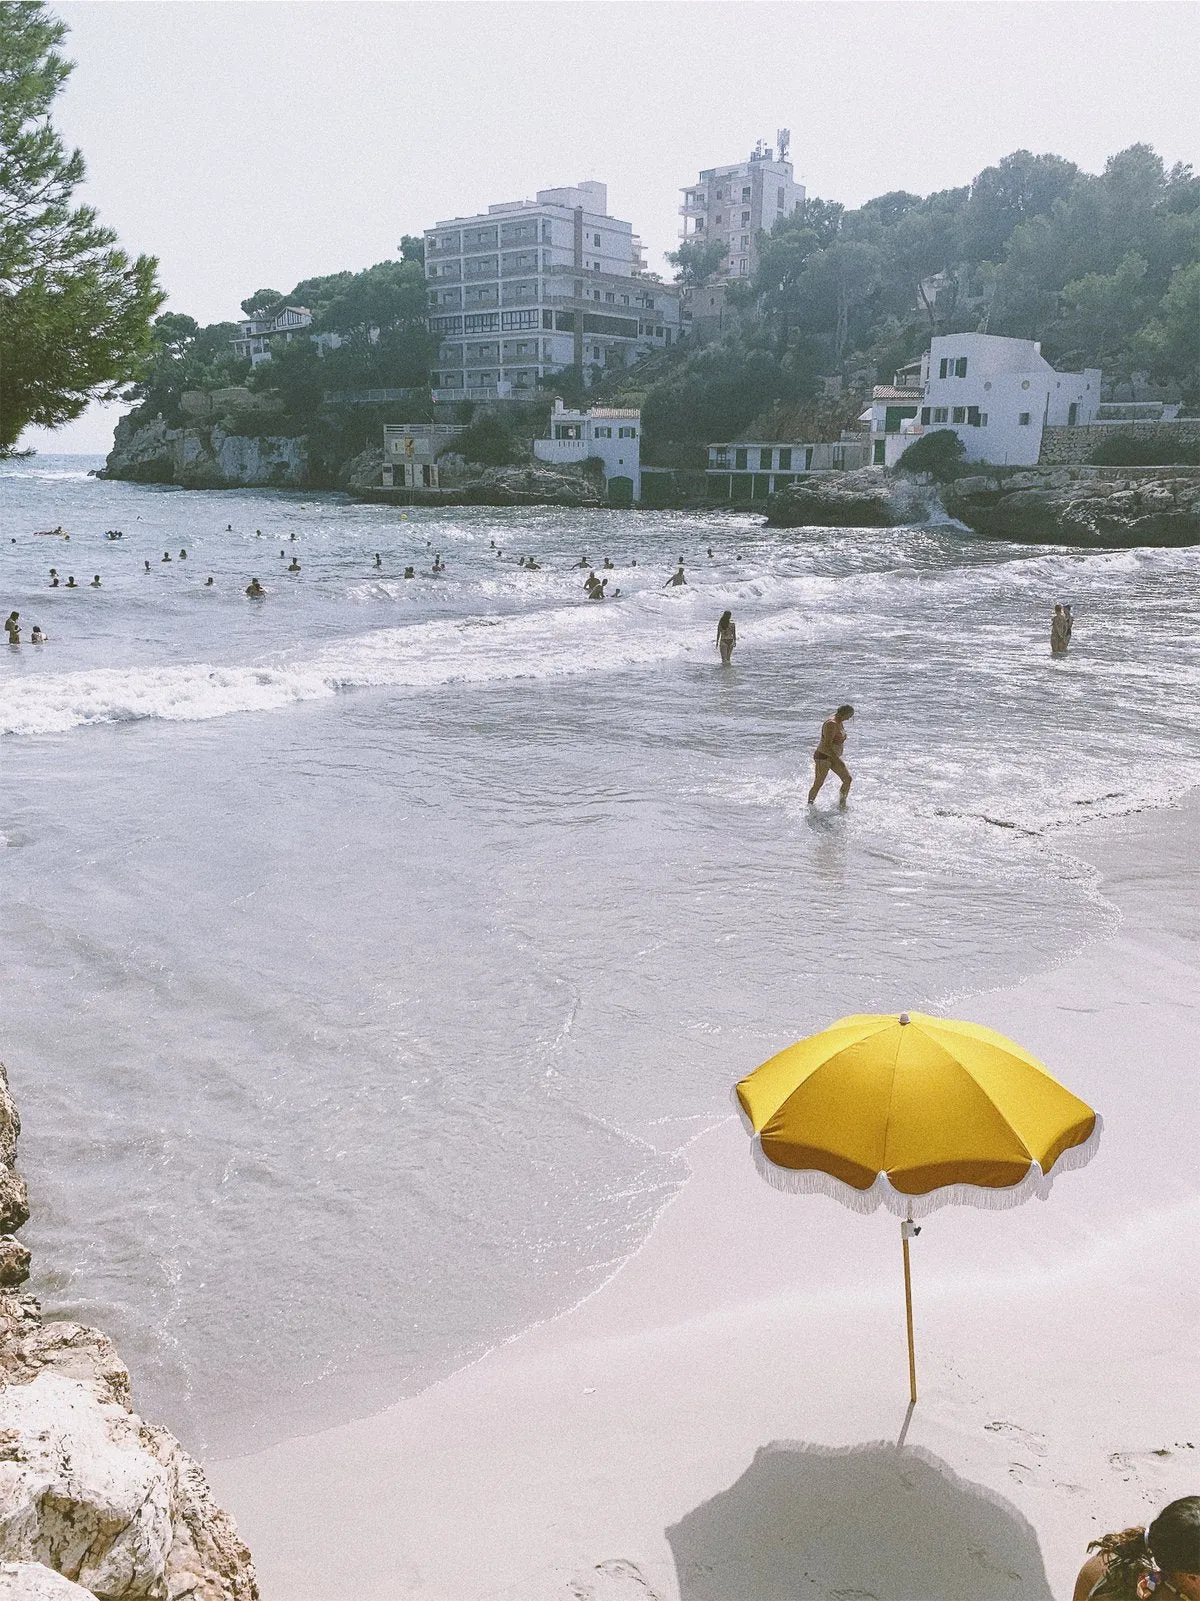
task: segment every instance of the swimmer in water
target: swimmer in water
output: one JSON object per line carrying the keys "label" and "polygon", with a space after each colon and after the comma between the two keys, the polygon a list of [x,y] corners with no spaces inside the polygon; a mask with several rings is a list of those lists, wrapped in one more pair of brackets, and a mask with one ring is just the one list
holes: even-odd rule
{"label": "swimmer in water", "polygon": [[232,523],[228,523],[226,531],[231,532],[233,531],[233,527]]}
{"label": "swimmer in water", "polygon": [[206,587],[212,587],[214,583],[213,576],[209,575],[206,580]]}
{"label": "swimmer in water", "polygon": [[376,553],[374,559],[374,566],[378,569],[382,567],[382,559],[380,553]]}
{"label": "swimmer in water", "polygon": [[580,561],[576,565],[578,569],[589,569],[591,564],[585,552],[581,557]]}
{"label": "swimmer in water", "polygon": [[179,559],[183,560],[187,560],[187,552],[185,548],[181,548],[179,554]]}
{"label": "swimmer in water", "polygon": [[69,575],[68,578],[66,587],[71,588],[77,588],[76,580],[73,575]]}
{"label": "swimmer in water", "polygon": [[299,573],[301,570],[301,566],[297,559],[293,557],[287,569],[288,573]]}
{"label": "swimmer in water", "polygon": [[825,781],[832,770],[841,781],[839,805],[845,807],[853,778],[842,759],[846,733],[844,724],[854,716],[854,707],[844,703],[823,723],[818,744],[813,754],[815,772],[814,781],[808,796],[808,804],[814,804]]}
{"label": "swimmer in water", "polygon": [[39,625],[35,625],[31,634],[30,642],[35,645],[46,643],[48,636],[43,633]]}
{"label": "swimmer in water", "polygon": [[95,574],[91,583],[91,587],[97,588],[101,587],[101,579],[99,574]]}
{"label": "swimmer in water", "polygon": [[681,558],[677,570],[667,581],[663,587],[675,587],[686,584],[687,580],[684,574],[684,566]]}
{"label": "swimmer in water", "polygon": [[607,555],[605,556],[603,564],[604,569],[609,570],[613,570],[615,565]]}
{"label": "swimmer in water", "polygon": [[412,566],[407,566],[404,570],[404,579],[411,579],[415,577],[415,568]]}
{"label": "swimmer in water", "polygon": [[732,618],[731,611],[727,610],[721,615],[717,626],[716,643],[724,666],[730,665],[732,652],[737,643],[736,628]]}
{"label": "swimmer in water", "polygon": [[712,547],[707,547],[707,554],[710,559],[712,559],[714,554]]}
{"label": "swimmer in water", "polygon": [[164,552],[161,559],[163,563],[169,563],[172,559],[169,552]]}
{"label": "swimmer in water", "polygon": [[255,576],[246,588],[245,593],[248,597],[255,598],[261,598],[265,596],[266,591]]}
{"label": "swimmer in water", "polygon": [[145,572],[149,573],[151,569],[148,559],[144,561],[144,566]]}
{"label": "swimmer in water", "polygon": [[55,568],[50,568],[50,587],[59,587],[59,577]]}

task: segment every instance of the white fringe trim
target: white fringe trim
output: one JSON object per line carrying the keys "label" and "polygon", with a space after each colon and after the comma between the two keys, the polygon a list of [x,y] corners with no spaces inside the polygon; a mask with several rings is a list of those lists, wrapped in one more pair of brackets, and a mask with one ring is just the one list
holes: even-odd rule
{"label": "white fringe trim", "polygon": [[900,1218],[920,1219],[948,1205],[966,1205],[993,1211],[1008,1210],[1035,1197],[1045,1201],[1055,1180],[1061,1173],[1085,1167],[1097,1151],[1102,1130],[1102,1120],[1098,1114],[1089,1138],[1063,1152],[1046,1175],[1035,1161],[1021,1182],[1000,1188],[965,1183],[941,1187],[922,1195],[908,1195],[894,1188],[882,1173],[867,1190],[859,1190],[819,1169],[792,1169],[779,1166],[764,1153],[759,1136],[752,1138],[752,1155],[760,1176],[775,1189],[788,1193],[825,1195],[854,1211],[868,1216],[882,1206]]}

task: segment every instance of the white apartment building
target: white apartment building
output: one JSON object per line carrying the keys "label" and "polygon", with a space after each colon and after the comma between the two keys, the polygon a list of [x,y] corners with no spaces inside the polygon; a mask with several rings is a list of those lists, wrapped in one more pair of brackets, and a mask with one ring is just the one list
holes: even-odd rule
{"label": "white apartment building", "polygon": [[606,485],[611,495],[618,492],[623,480],[628,482],[627,496],[635,503],[641,501],[640,444],[640,410],[598,407],[585,411],[566,409],[561,399],[556,399],[548,438],[533,440],[533,453],[537,459],[556,465],[577,464],[593,457],[603,461]]}
{"label": "white apartment building", "polygon": [[271,359],[271,339],[282,335],[287,343],[300,331],[311,326],[313,319],[312,311],[305,307],[285,305],[270,315],[240,319],[241,334],[231,340],[235,355],[242,359],[249,358],[254,368]]}
{"label": "white apartment building", "polygon": [[682,238],[699,242],[718,240],[726,249],[724,261],[715,281],[752,277],[758,265],[758,234],[769,233],[777,221],[804,207],[805,187],[795,182],[792,163],[787,160],[788,130],[779,130],[779,153],[760,141],[745,162],[701,171],[697,182],[683,190]]}
{"label": "white apartment building", "polygon": [[540,378],[574,365],[592,379],[611,368],[625,368],[645,352],[671,344],[680,336],[679,290],[646,277],[641,242],[629,223],[608,216],[606,184],[592,181],[538,192],[536,200],[493,204],[485,213],[443,221],[425,233],[430,329],[441,341],[432,381],[435,401],[502,398],[535,388]]}
{"label": "white apartment building", "polygon": [[921,401],[915,416],[885,438],[885,463],[892,467],[913,439],[930,430],[953,429],[965,445],[966,461],[1000,465],[1036,466],[1040,456],[1043,430],[1046,426],[1078,427],[1095,422],[1100,404],[1102,371],[1088,368],[1081,373],[1061,373],[1042,357],[1039,342],[973,333],[935,336],[922,364]]}

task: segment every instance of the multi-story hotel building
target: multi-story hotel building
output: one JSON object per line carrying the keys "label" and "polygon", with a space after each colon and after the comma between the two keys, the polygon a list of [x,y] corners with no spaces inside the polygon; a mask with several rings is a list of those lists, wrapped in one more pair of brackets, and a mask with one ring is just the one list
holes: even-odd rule
{"label": "multi-story hotel building", "polygon": [[769,233],[777,221],[803,207],[806,189],[794,181],[792,163],[786,159],[789,131],[780,129],[778,158],[773,148],[764,146],[761,140],[745,162],[701,171],[698,182],[683,189],[682,238],[699,242],[717,240],[725,247],[725,257],[714,278],[724,280],[751,277],[758,266],[758,234]]}
{"label": "multi-story hotel building", "polygon": [[606,184],[587,181],[572,187],[539,191],[535,200],[490,205],[486,213],[446,220],[425,232],[430,331],[441,339],[432,385],[436,401],[502,398],[535,388],[540,378],[573,365],[593,379],[607,369],[628,367],[642,353],[674,343],[680,332],[679,290],[646,276],[641,242],[629,223],[608,216]]}

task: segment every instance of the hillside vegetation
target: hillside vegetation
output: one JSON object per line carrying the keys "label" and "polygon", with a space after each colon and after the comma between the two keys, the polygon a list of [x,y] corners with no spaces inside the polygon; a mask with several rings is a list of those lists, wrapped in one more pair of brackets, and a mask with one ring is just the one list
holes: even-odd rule
{"label": "hillside vegetation", "polygon": [[[1135,372],[1175,389],[1192,410],[1200,407],[1200,179],[1182,164],[1169,169],[1149,146],[1137,144],[1109,159],[1101,175],[1089,175],[1059,156],[1017,151],[980,173],[971,184],[922,197],[899,190],[879,196],[855,211],[815,197],[799,213],[780,222],[763,244],[760,267],[752,282],[730,288],[737,328],[705,349],[682,346],[668,372],[658,372],[642,391],[644,429],[651,450],[667,441],[729,439],[776,402],[790,407],[813,400],[822,377],[837,376],[859,395],[923,352],[931,335],[974,330],[1041,341],[1045,357],[1066,370],[1098,365],[1118,392]],[[703,276],[690,261],[680,264],[680,278]]]}

